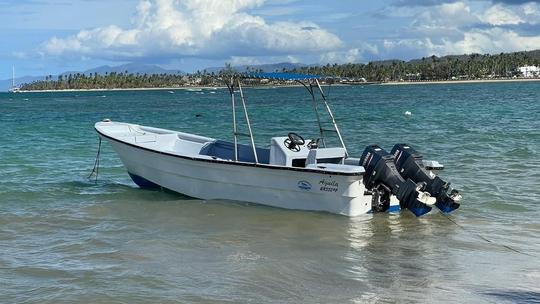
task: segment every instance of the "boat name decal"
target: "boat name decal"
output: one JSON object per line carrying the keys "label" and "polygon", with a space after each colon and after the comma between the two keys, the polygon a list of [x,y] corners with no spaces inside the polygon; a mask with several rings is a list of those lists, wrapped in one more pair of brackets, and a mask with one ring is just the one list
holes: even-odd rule
{"label": "boat name decal", "polygon": [[307,191],[311,190],[312,186],[308,181],[300,180],[302,181],[298,181],[297,185],[299,189],[301,189]]}
{"label": "boat name decal", "polygon": [[332,180],[323,179],[319,182],[320,190],[320,191],[331,192],[337,192],[338,190],[338,184],[336,181]]}

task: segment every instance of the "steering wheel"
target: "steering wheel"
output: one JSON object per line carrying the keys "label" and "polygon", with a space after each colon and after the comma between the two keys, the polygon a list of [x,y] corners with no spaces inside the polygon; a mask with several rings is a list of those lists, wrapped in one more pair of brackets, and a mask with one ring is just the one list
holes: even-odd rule
{"label": "steering wheel", "polygon": [[288,132],[288,137],[284,142],[285,146],[290,150],[294,152],[298,152],[301,150],[301,146],[305,144],[305,140],[299,135],[295,133],[291,132],[289,134]]}

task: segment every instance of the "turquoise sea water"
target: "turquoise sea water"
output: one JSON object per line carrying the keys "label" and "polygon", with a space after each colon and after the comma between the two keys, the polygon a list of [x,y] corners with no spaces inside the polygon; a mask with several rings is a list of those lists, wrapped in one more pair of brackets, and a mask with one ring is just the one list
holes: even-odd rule
{"label": "turquoise sea water", "polygon": [[[0,94],[0,303],[302,303],[428,303],[540,303],[540,83],[501,83],[438,85],[330,87],[329,96],[349,150],[357,157],[367,144],[377,143],[389,150],[397,142],[407,142],[430,159],[437,159],[447,167],[441,174],[463,193],[462,207],[447,218],[436,211],[419,219],[406,212],[397,215],[379,214],[351,219],[322,213],[291,211],[239,203],[193,200],[177,194],[140,190],[132,183],[112,149],[104,143],[98,183],[86,179],[92,168],[98,143],[92,124],[104,118],[155,126],[226,139],[231,139],[230,103],[225,90],[176,91],[79,92]],[[307,138],[316,137],[315,119],[304,88],[248,89],[248,104],[257,144],[268,146],[270,137],[294,131]]]}

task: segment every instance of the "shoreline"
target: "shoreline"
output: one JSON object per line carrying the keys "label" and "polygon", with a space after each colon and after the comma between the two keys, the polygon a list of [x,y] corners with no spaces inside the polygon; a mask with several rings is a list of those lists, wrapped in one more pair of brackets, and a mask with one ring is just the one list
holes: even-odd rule
{"label": "shoreline", "polygon": [[[153,87],[125,88],[99,89],[65,89],[33,90],[20,90],[16,93],[34,93],[57,92],[100,92],[123,91],[148,91],[146,90],[154,91],[163,90],[163,91],[186,90],[191,91],[210,90],[227,89],[227,86],[186,86],[182,87],[163,87],[157,88]],[[251,86],[242,86],[245,88],[274,88],[297,87],[302,87],[302,84],[288,84],[286,85],[273,85]],[[333,84],[336,85],[342,86],[345,84]]]}
{"label": "shoreline", "polygon": [[60,89],[38,90],[19,90],[18,93],[33,93],[56,92],[99,92],[122,91],[133,91],[162,90],[166,91],[181,90],[209,90],[224,89],[228,87],[222,86],[193,86],[187,87],[166,87],[160,88],[151,87],[145,88],[146,87],[133,88],[114,88],[108,89],[110,88],[94,89]]}
{"label": "shoreline", "polygon": [[484,79],[462,80],[451,80],[429,81],[401,81],[381,82],[380,85],[410,85],[433,84],[456,84],[479,83],[490,83],[513,82],[539,82],[540,78],[518,78],[514,79]]}
{"label": "shoreline", "polygon": [[[485,79],[463,80],[452,80],[430,81],[395,81],[372,83],[374,82],[349,84],[345,83],[335,83],[331,86],[353,86],[376,85],[391,86],[398,85],[447,84],[458,84],[481,83],[493,83],[516,82],[540,82],[540,78],[520,78],[518,79]],[[209,90],[226,89],[226,86],[184,86],[182,87],[167,87],[159,88],[151,87],[147,88],[143,87],[137,88],[116,88],[108,89],[110,88],[96,89],[65,89],[57,90],[53,89],[47,90],[21,90],[16,93],[35,93],[58,92],[100,92],[123,91],[157,91],[161,90],[165,91],[182,90],[192,90],[196,91],[203,90]],[[298,87],[303,86],[299,84],[289,84],[285,85],[276,85],[248,86],[244,88],[275,88]]]}

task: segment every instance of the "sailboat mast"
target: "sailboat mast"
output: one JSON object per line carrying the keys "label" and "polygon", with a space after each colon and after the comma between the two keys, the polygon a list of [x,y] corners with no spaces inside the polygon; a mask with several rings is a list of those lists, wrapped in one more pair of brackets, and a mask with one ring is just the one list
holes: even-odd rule
{"label": "sailboat mast", "polygon": [[12,67],[12,86],[14,89],[15,85],[15,70],[13,65]]}

